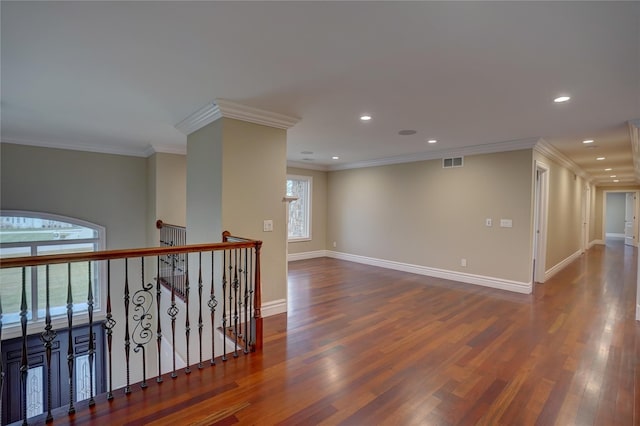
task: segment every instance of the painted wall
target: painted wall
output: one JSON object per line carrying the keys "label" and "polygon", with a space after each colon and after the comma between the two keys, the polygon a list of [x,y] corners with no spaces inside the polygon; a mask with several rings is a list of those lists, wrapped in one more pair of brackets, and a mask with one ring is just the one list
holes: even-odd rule
{"label": "painted wall", "polygon": [[307,169],[288,167],[286,174],[306,176],[312,176],[311,222],[312,226],[311,233],[312,239],[309,241],[288,242],[288,253],[291,254],[317,251],[326,249],[332,246],[326,241],[327,229],[327,172]]}
{"label": "painted wall", "polygon": [[[336,251],[375,258],[526,283],[531,283],[532,171],[532,150],[517,151],[464,157],[464,168],[442,169],[441,160],[435,160],[332,172],[328,173],[328,230],[327,241],[337,241]],[[499,227],[500,219],[512,219],[513,228]],[[493,227],[485,226],[485,218],[493,218]],[[461,267],[461,258],[467,259],[467,267]]]}
{"label": "painted wall", "polygon": [[624,234],[625,228],[625,215],[626,193],[622,192],[612,193],[611,192],[606,194],[605,232],[607,234]]}
{"label": "painted wall", "polygon": [[186,187],[187,159],[186,155],[162,153],[156,153],[147,158],[147,202],[148,206],[147,213],[147,247],[158,246],[160,233],[154,223],[159,219],[166,223],[181,226],[186,226]]}
{"label": "painted wall", "polygon": [[547,271],[564,261],[582,250],[582,205],[588,183],[572,171],[534,150],[534,158],[549,166],[548,178],[549,182],[548,215],[547,230],[547,245],[545,265]]}
{"label": "painted wall", "polygon": [[[286,257],[287,239],[287,222],[286,203],[282,201],[286,190],[286,130],[270,127],[222,117],[223,127],[222,224],[224,228],[236,235],[263,241],[261,262],[262,294],[263,303],[287,299],[287,261]],[[273,220],[273,232],[263,232],[263,220]]]}

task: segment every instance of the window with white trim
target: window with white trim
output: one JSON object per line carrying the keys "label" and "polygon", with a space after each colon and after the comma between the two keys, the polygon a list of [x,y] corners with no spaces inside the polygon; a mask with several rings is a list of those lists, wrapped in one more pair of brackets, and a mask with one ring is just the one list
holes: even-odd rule
{"label": "window with white trim", "polygon": [[[42,255],[65,254],[103,250],[105,229],[101,226],[73,218],[44,213],[5,210],[0,213],[0,257],[5,258]],[[89,261],[66,264],[49,265],[49,283],[51,316],[66,316],[68,285],[70,281],[74,314],[87,313],[88,284],[91,279],[94,302],[94,311],[100,310],[101,295],[100,286],[100,278],[103,267],[100,263],[91,262],[91,277],[89,275]],[[22,268],[0,269],[0,300],[2,305],[3,323],[8,325],[19,322],[22,288]],[[47,272],[45,265],[37,267],[26,267],[25,274],[28,317],[30,322],[42,321],[45,317]]]}
{"label": "window with white trim", "polygon": [[287,197],[294,197],[298,199],[289,203],[288,228],[288,237],[289,241],[302,241],[311,239],[311,207],[312,185],[312,176],[306,176],[288,175],[286,191]]}

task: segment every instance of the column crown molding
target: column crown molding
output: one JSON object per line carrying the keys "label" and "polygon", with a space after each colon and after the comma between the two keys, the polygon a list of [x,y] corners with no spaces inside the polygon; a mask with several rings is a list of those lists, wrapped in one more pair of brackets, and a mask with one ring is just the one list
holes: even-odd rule
{"label": "column crown molding", "polygon": [[257,124],[283,129],[288,129],[296,124],[301,118],[286,115],[244,105],[222,99],[217,99],[213,102],[209,103],[188,116],[183,120],[175,125],[178,130],[187,135],[223,117],[236,119]]}

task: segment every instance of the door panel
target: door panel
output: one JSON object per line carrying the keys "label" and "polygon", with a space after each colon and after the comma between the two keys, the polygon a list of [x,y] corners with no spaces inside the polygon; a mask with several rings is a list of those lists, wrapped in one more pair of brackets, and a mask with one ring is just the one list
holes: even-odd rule
{"label": "door panel", "polygon": [[634,224],[636,212],[635,211],[635,193],[626,193],[625,204],[625,245],[629,245],[633,246],[635,245]]}

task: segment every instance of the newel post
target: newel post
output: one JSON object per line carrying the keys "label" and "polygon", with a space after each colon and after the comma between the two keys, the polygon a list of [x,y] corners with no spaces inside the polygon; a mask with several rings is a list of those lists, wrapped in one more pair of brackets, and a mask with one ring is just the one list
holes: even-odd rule
{"label": "newel post", "polygon": [[255,250],[256,255],[255,274],[255,282],[254,305],[254,312],[256,339],[253,347],[253,351],[261,351],[263,346],[263,319],[261,315],[261,297],[260,254],[262,243],[262,241],[256,241]]}

